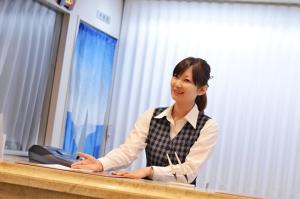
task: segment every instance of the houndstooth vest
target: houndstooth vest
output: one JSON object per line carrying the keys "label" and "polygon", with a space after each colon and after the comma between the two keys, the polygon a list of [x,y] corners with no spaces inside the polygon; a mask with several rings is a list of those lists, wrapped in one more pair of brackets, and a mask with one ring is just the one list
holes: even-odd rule
{"label": "houndstooth vest", "polygon": [[146,152],[147,166],[167,166],[169,165],[166,154],[168,153],[173,164],[178,164],[174,153],[177,153],[182,163],[184,163],[185,159],[189,152],[191,147],[197,140],[200,134],[201,129],[202,129],[206,122],[210,118],[202,113],[204,112],[199,112],[197,121],[196,130],[188,121],[176,136],[171,140],[170,135],[170,124],[166,117],[160,118],[154,118],[159,114],[167,108],[157,108],[154,112],[152,118],[150,122],[150,126],[148,136],[146,140],[147,145],[145,149]]}

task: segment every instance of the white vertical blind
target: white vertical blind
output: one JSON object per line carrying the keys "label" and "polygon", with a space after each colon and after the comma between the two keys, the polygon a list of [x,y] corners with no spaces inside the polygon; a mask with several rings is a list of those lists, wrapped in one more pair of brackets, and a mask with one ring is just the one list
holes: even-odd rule
{"label": "white vertical blind", "polygon": [[[199,187],[215,190],[254,195],[270,198],[291,198],[296,199],[300,194],[299,186],[300,182],[300,147],[298,143],[300,139],[300,104],[300,61],[299,57],[300,47],[300,7],[260,4],[217,3],[194,1],[164,1],[126,0],[117,61],[110,121],[108,150],[118,146],[122,143],[130,131],[139,114],[151,107],[166,106],[172,103],[169,90],[171,73],[175,64],[183,58],[190,56],[205,58],[211,66],[213,78],[209,83],[207,114],[214,118],[218,122],[220,130],[218,144],[213,154],[200,171],[197,182]],[[145,158],[143,157],[133,164],[133,168],[145,166]]]}
{"label": "white vertical blind", "polygon": [[36,143],[38,136],[41,116],[48,79],[51,73],[55,69],[51,65],[51,59],[54,57],[52,49],[54,45],[55,37],[55,26],[57,22],[57,13],[35,1],[31,0],[22,1],[16,0],[0,0],[0,112],[3,112],[4,124],[4,131],[7,135],[6,149],[20,151],[26,151],[31,145]]}

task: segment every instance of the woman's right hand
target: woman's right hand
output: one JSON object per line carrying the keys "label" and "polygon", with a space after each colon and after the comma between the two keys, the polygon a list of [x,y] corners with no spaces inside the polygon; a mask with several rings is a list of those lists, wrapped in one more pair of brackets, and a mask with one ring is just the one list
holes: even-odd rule
{"label": "woman's right hand", "polygon": [[83,158],[83,160],[76,162],[71,165],[71,168],[80,169],[86,169],[94,171],[99,171],[97,172],[103,171],[103,166],[100,161],[99,161],[92,156],[91,155],[79,152],[78,153],[77,155],[82,158]]}

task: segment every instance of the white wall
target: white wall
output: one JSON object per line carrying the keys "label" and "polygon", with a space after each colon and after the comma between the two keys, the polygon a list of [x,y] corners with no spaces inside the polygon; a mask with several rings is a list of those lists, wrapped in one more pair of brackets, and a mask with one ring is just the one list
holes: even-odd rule
{"label": "white wall", "polygon": [[[65,108],[67,97],[68,88],[72,65],[73,51],[75,46],[77,33],[80,20],[81,20],[110,35],[118,39],[119,37],[123,6],[123,0],[77,0],[73,10],[69,11],[64,8],[57,5],[56,0],[39,0],[42,2],[64,13],[63,26],[60,40],[59,49],[55,73],[51,101],[46,134],[45,144],[60,147],[63,141],[63,136],[65,120]],[[97,18],[97,11],[101,11],[110,17],[110,24],[105,23]]]}
{"label": "white wall", "polygon": [[[75,7],[74,12],[79,13],[81,19],[98,28],[116,38],[119,38],[120,27],[122,14],[123,2],[122,0],[80,0],[82,1],[78,1],[78,5]],[[107,24],[103,22],[96,18],[97,9],[98,10],[99,10],[106,14],[110,16],[111,18],[110,24]]]}

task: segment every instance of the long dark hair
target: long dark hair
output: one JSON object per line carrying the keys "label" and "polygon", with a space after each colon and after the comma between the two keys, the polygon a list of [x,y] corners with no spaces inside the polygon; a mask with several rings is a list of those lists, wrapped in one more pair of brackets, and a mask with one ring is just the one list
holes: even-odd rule
{"label": "long dark hair", "polygon": [[[210,78],[210,67],[208,63],[204,60],[200,58],[188,57],[179,62],[175,67],[173,71],[173,76],[179,76],[185,72],[188,68],[192,67],[192,75],[193,83],[198,87],[200,87],[206,85],[208,86],[208,81]],[[206,108],[207,104],[207,97],[206,93],[204,94],[196,97],[195,102],[197,104],[198,110],[202,112]]]}

